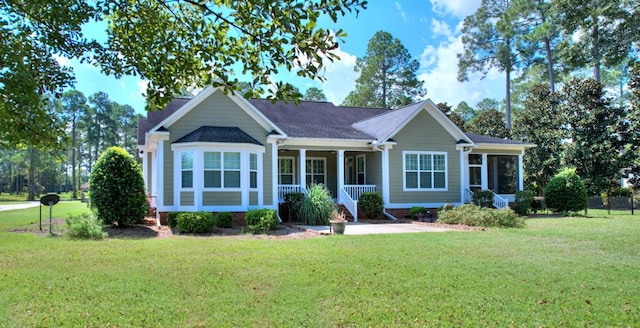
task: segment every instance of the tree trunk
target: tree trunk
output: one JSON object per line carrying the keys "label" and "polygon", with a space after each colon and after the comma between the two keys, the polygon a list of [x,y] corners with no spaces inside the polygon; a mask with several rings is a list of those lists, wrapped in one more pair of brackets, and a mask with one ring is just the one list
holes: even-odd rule
{"label": "tree trunk", "polygon": [[71,162],[72,170],[72,198],[75,199],[77,198],[77,187],[75,178],[76,176],[76,157],[77,137],[76,124],[75,119],[72,126],[72,164]]}
{"label": "tree trunk", "polygon": [[29,183],[28,194],[27,200],[31,201],[35,200],[36,196],[36,177],[35,179],[36,173],[35,174],[36,166],[36,154],[37,150],[31,146],[28,150],[29,159],[28,176]]}
{"label": "tree trunk", "polygon": [[511,69],[510,65],[508,66],[507,66],[505,70],[506,78],[506,102],[506,108],[505,112],[506,122],[506,128],[510,136],[511,124],[511,107],[510,86],[510,77]]}

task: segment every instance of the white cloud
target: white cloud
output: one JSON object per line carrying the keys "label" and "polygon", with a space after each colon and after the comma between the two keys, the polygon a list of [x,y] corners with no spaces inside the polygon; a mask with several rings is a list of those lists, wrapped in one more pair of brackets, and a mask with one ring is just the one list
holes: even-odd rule
{"label": "white cloud", "polygon": [[436,62],[437,58],[437,49],[431,45],[427,45],[420,56],[420,67],[424,69],[432,65]]}
{"label": "white cloud", "polygon": [[137,88],[138,86],[139,95],[146,95],[146,93],[149,81],[145,80],[141,80],[137,82],[136,81]]}
{"label": "white cloud", "polygon": [[356,79],[359,77],[359,73],[355,72],[354,69],[357,57],[339,49],[334,52],[339,56],[341,60],[335,60],[332,62],[328,60],[324,60],[324,76],[327,80],[321,84],[323,91],[326,96],[328,101],[332,102],[337,105],[341,104],[348,94],[355,89]]}
{"label": "white cloud", "polygon": [[450,37],[453,35],[449,26],[446,22],[437,20],[432,18],[431,23],[431,28],[433,33],[432,36],[433,37],[441,36]]}
{"label": "white cloud", "polygon": [[54,58],[60,66],[64,66],[68,67],[72,64],[71,60],[65,57],[60,56],[56,54],[53,55]]}
{"label": "white cloud", "polygon": [[395,5],[400,14],[402,18],[406,23],[407,20],[406,13],[403,9],[401,4],[399,2],[395,2]]}
{"label": "white cloud", "polygon": [[432,10],[436,13],[440,15],[451,15],[459,18],[463,18],[472,14],[480,7],[481,0],[430,0],[432,6]]}
{"label": "white cloud", "polygon": [[446,41],[439,44],[437,48],[430,46],[426,47],[421,58],[424,57],[426,62],[436,63],[434,67],[428,68],[422,66],[422,71],[418,76],[419,80],[422,80],[428,92],[427,97],[431,99],[434,103],[446,102],[455,108],[461,101],[465,101],[471,105],[475,104],[484,98],[493,98],[499,100],[504,99],[504,74],[497,71],[492,71],[482,80],[481,75],[476,73],[470,74],[468,82],[458,82],[457,77],[458,68],[457,65],[457,54],[463,52],[463,45],[460,37],[451,37]]}

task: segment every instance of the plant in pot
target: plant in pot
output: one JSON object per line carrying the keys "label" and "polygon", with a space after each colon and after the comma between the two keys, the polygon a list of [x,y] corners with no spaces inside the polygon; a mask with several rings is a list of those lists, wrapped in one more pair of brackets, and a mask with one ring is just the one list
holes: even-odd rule
{"label": "plant in pot", "polygon": [[331,231],[336,234],[344,234],[346,226],[347,221],[345,217],[345,213],[341,211],[334,210],[331,215],[330,222],[329,220]]}
{"label": "plant in pot", "polygon": [[431,213],[427,208],[420,206],[415,206],[410,209],[409,213],[411,217],[421,222],[431,222],[433,221],[433,217]]}

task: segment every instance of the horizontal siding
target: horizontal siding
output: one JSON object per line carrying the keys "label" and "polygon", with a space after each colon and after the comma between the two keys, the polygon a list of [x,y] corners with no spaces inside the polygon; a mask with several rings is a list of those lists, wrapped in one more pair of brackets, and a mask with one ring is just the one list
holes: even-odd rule
{"label": "horizontal siding", "polygon": [[203,192],[203,206],[228,206],[241,205],[241,192]]}
{"label": "horizontal siding", "polygon": [[[422,111],[393,138],[398,143],[389,152],[390,182],[390,203],[433,203],[456,202],[460,201],[460,154],[456,147],[456,141],[427,111]],[[403,151],[434,151],[447,153],[447,167],[448,171],[447,180],[447,191],[403,191]]]}
{"label": "horizontal siding", "polygon": [[174,170],[173,159],[173,153],[169,142],[165,141],[162,142],[164,154],[163,166],[164,164],[164,170],[163,174],[164,180],[163,184],[164,186],[164,204],[168,206],[174,205],[174,179],[173,174]]}
{"label": "horizontal siding", "polygon": [[257,206],[258,204],[258,192],[249,192],[249,205],[252,206]]}
{"label": "horizontal siding", "polygon": [[377,186],[377,191],[380,192],[382,191],[382,159],[381,152],[370,152],[366,154],[365,164],[366,174],[366,184],[372,184]]}
{"label": "horizontal siding", "polygon": [[[273,189],[274,183],[272,180],[272,169],[277,171],[277,167],[275,168],[272,167],[272,150],[273,144],[268,144],[265,152],[263,155],[263,205],[272,205],[273,201]],[[277,174],[275,178],[277,179]],[[277,185],[277,180],[275,182]]]}
{"label": "horizontal siding", "polygon": [[180,206],[194,206],[194,192],[188,191],[182,191],[184,192],[180,192]]}

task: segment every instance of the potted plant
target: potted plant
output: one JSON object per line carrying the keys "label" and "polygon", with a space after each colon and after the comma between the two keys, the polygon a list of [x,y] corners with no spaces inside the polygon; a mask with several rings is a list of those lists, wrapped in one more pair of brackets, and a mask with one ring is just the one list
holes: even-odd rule
{"label": "potted plant", "polygon": [[331,231],[336,234],[344,234],[344,233],[346,226],[347,221],[345,217],[345,213],[341,211],[334,210],[331,215],[330,222],[329,220],[330,226],[330,231]]}
{"label": "potted plant", "polygon": [[433,218],[431,213],[427,208],[420,206],[416,206],[411,208],[409,212],[411,217],[421,222],[432,222]]}

